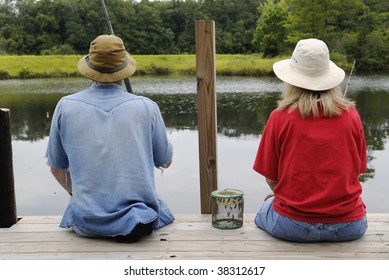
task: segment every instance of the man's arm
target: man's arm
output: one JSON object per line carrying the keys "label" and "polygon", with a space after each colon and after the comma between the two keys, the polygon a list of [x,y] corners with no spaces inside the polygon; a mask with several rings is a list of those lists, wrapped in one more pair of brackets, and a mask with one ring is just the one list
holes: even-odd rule
{"label": "man's arm", "polygon": [[66,169],[60,169],[52,167],[51,168],[51,172],[55,178],[66,191],[71,195],[72,195],[72,184],[70,176]]}

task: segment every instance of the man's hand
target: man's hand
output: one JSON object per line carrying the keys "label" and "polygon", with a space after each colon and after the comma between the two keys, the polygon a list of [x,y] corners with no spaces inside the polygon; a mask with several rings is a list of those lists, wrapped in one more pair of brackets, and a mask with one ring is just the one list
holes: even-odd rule
{"label": "man's hand", "polygon": [[166,163],[166,164],[161,167],[165,169],[169,168],[172,162],[172,160],[170,160],[170,161]]}

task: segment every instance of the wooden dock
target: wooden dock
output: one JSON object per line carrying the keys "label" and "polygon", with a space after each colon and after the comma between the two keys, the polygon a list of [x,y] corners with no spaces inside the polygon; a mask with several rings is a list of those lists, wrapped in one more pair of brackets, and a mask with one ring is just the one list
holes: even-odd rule
{"label": "wooden dock", "polygon": [[124,260],[128,259],[149,260],[167,259],[176,260],[186,259],[193,260],[231,260],[235,259],[292,260],[345,260],[365,259],[374,260],[389,260],[389,214],[368,214],[369,226],[368,231],[362,239],[350,242],[305,244],[288,242],[275,239],[256,227],[253,221],[255,214],[245,214],[243,227],[235,230],[219,230],[211,227],[211,215],[199,215],[177,215],[174,223],[154,232],[137,243],[129,244],[118,243],[112,240],[92,239],[79,237],[70,230],[65,230],[58,227],[61,216],[50,216],[40,217],[32,216],[22,217],[17,224],[9,228],[0,229],[0,259],[7,260],[55,259],[64,260],[90,260],[103,259]]}

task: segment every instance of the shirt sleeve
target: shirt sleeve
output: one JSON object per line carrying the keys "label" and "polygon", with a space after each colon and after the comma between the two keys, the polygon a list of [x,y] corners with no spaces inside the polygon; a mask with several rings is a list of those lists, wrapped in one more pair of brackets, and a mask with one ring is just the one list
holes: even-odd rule
{"label": "shirt sleeve", "polygon": [[274,180],[278,180],[278,156],[276,142],[274,120],[275,122],[274,113],[272,113],[269,118],[266,124],[261,137],[260,140],[259,146],[254,163],[253,169],[257,172],[269,179]]}
{"label": "shirt sleeve", "polygon": [[57,105],[54,112],[50,130],[48,145],[46,150],[47,164],[51,167],[53,167],[61,169],[65,169],[69,167],[68,158],[66,153],[62,144],[60,129],[61,127],[62,105],[61,100]]}
{"label": "shirt sleeve", "polygon": [[359,130],[360,140],[359,138],[360,148],[359,146],[360,152],[359,150],[361,162],[360,168],[360,172],[361,174],[367,171],[367,157],[366,152],[367,154],[366,147],[366,141],[363,127],[362,122],[358,113],[359,128],[360,126]]}
{"label": "shirt sleeve", "polygon": [[153,150],[154,164],[157,168],[162,167],[166,164],[172,159],[173,153],[173,148],[167,137],[166,127],[158,106],[156,106],[154,117],[153,128],[153,136],[152,140],[153,144]]}

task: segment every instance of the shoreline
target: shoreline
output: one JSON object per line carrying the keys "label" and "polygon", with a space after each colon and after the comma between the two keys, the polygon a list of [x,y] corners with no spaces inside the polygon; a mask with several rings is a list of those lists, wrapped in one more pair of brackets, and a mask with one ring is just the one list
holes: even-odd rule
{"label": "shoreline", "polygon": [[[17,79],[54,78],[81,77],[77,69],[77,61],[83,57],[82,55],[49,55],[45,56],[25,55],[18,56],[0,55],[0,80]],[[149,75],[166,76],[181,76],[196,75],[196,56],[193,54],[185,54],[181,55],[132,55],[137,63],[137,70],[133,76],[145,76]],[[287,59],[287,57],[263,58],[257,54],[244,55],[240,54],[235,54],[229,55],[221,54],[216,56],[216,74],[219,76],[251,76],[255,77],[268,76],[274,76],[272,68],[273,63],[282,59]],[[343,60],[334,62],[348,73],[350,71],[352,63]]]}

